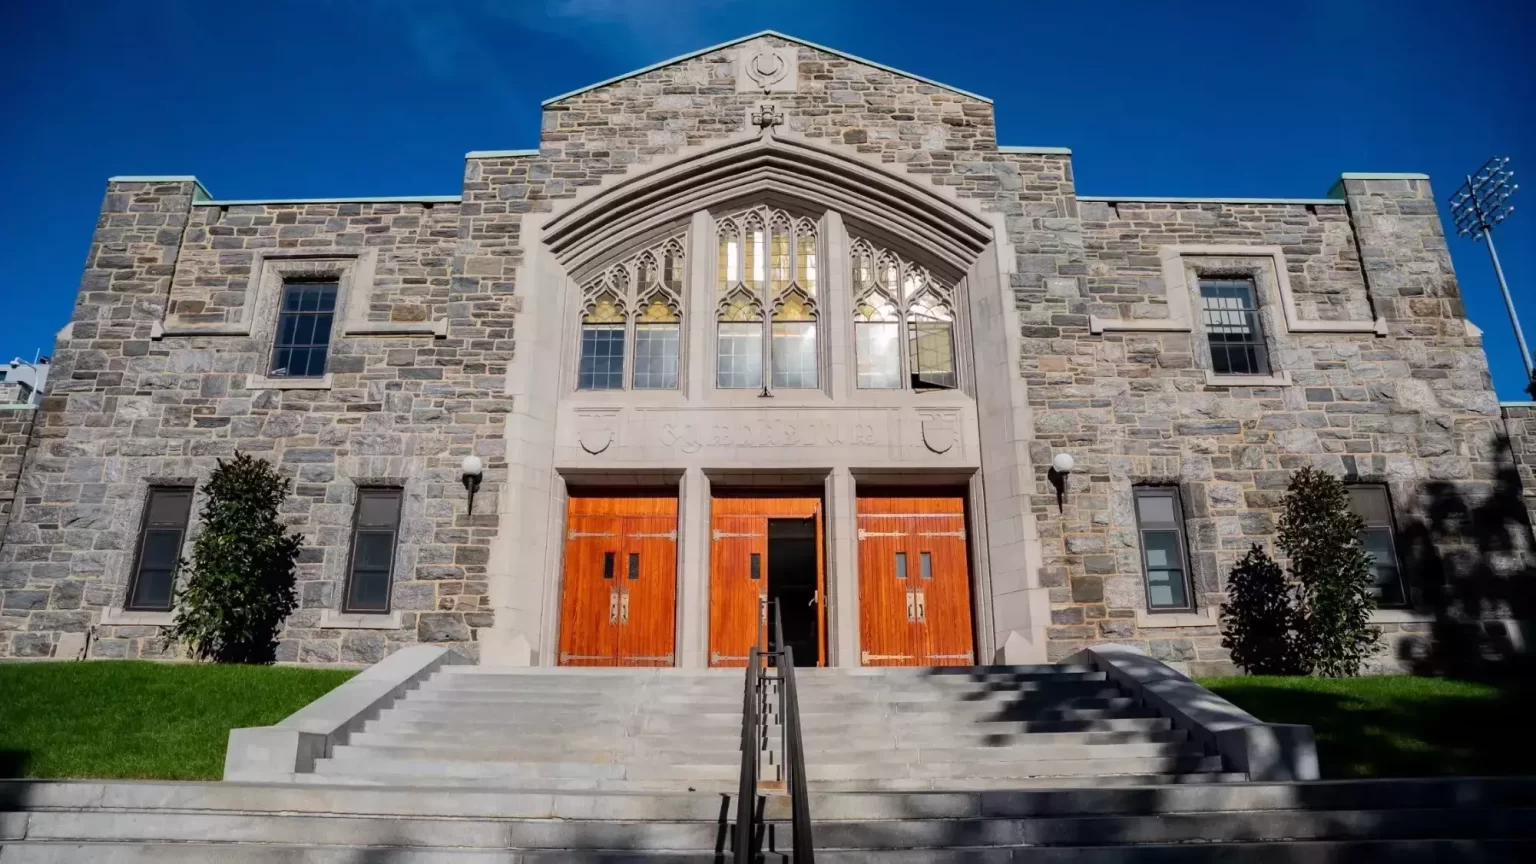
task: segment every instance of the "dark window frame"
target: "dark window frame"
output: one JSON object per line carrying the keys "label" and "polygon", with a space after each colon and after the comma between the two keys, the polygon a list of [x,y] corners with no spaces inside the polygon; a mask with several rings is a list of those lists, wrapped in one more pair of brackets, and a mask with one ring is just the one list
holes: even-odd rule
{"label": "dark window frame", "polygon": [[[324,377],[329,368],[336,331],[338,308],[341,292],[340,279],[331,278],[285,279],[281,285],[276,321],[267,376],[313,380]],[[309,288],[330,288],[329,308],[302,309],[302,292]],[[284,338],[284,322],[290,317],[295,320],[295,330],[299,327],[299,321],[310,320],[310,337],[303,342]],[[291,370],[292,354],[296,351],[305,351],[306,363],[305,374],[294,374]],[[324,342],[315,342],[314,331],[321,317],[329,318]],[[301,291],[300,309],[288,309],[288,298],[293,290]],[[318,374],[310,371],[315,349],[324,351]],[[288,353],[289,363],[279,369],[278,362],[284,351]]]}
{"label": "dark window frame", "polygon": [[[1196,287],[1200,308],[1201,321],[1212,370],[1215,375],[1241,377],[1262,377],[1275,375],[1273,353],[1270,349],[1269,338],[1261,316],[1262,305],[1257,280],[1249,276],[1221,276],[1213,275],[1199,277]],[[1247,299],[1251,304],[1236,308],[1207,308],[1206,287],[1239,286],[1247,288]],[[1236,327],[1233,321],[1212,323],[1213,314],[1228,319],[1233,315],[1245,317],[1250,333],[1249,338],[1213,340],[1213,327]],[[1241,352],[1252,351],[1251,362],[1255,368],[1245,371],[1234,371],[1231,358],[1234,351]],[[1227,364],[1226,370],[1218,368],[1218,364]],[[1218,351],[1223,359],[1218,361]]]}
{"label": "dark window frame", "polygon": [[[1137,529],[1137,544],[1147,612],[1151,614],[1172,613],[1188,613],[1196,611],[1196,604],[1189,552],[1187,522],[1182,504],[1182,497],[1179,487],[1172,485],[1159,485],[1148,484],[1132,486],[1132,507]],[[1153,605],[1145,539],[1146,532],[1173,530],[1177,535],[1177,544],[1186,603],[1178,606]],[[1172,500],[1176,521],[1166,526],[1159,523],[1154,527],[1147,527],[1143,522],[1139,502],[1142,497],[1166,497]]]}
{"label": "dark window frame", "polygon": [[[1362,547],[1366,546],[1364,533],[1374,530],[1385,530],[1388,535],[1393,556],[1392,564],[1396,574],[1398,596],[1393,600],[1384,601],[1378,596],[1376,602],[1378,608],[1389,609],[1402,609],[1411,607],[1408,589],[1402,564],[1403,559],[1400,535],[1396,525],[1396,513],[1388,484],[1375,482],[1352,482],[1346,484],[1350,494],[1350,510],[1362,519],[1363,529],[1360,540]],[[1372,522],[1354,508],[1354,490],[1370,491],[1379,493],[1386,512],[1386,522]],[[1373,579],[1373,588],[1377,586]]]}
{"label": "dark window frame", "polygon": [[[144,497],[143,510],[128,587],[124,599],[124,611],[167,612],[174,608],[175,588],[181,561],[181,551],[185,544],[190,525],[191,507],[194,495],[194,487],[179,485],[154,485],[149,487]],[[174,527],[179,531],[176,563],[171,572],[171,584],[167,602],[164,606],[146,604],[137,601],[142,581],[145,551],[151,530],[164,530]],[[185,494],[186,506],[179,523],[171,522],[151,523],[155,500],[158,495]]]}
{"label": "dark window frame", "polygon": [[[397,562],[404,497],[404,489],[397,486],[374,485],[358,487],[354,508],[341,611],[346,614],[377,614],[386,615],[392,613],[392,589]],[[383,608],[361,608],[354,605],[353,594],[357,573],[356,567],[358,542],[363,533],[382,533],[382,528],[373,526],[363,526],[360,521],[365,497],[389,493],[395,500],[394,522],[389,528],[390,538],[389,568],[386,572]]]}

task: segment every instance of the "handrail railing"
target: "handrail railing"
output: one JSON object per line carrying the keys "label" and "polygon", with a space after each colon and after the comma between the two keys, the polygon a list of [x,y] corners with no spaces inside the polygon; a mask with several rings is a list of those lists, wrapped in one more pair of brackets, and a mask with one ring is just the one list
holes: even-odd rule
{"label": "handrail railing", "polygon": [[760,649],[755,645],[750,650],[746,672],[742,721],[741,758],[740,776],[737,801],[736,830],[734,841],[734,861],[738,864],[748,864],[755,861],[754,840],[756,833],[757,811],[758,762],[761,746],[760,716],[758,711],[760,679]]}
{"label": "handrail railing", "polygon": [[780,719],[784,734],[784,763],[788,773],[787,786],[791,801],[793,861],[797,864],[813,864],[814,852],[800,717],[793,648],[784,641],[780,603],[776,599],[773,603],[774,637],[778,651],[774,656],[779,673]]}
{"label": "handrail railing", "polygon": [[772,628],[763,621],[759,632],[768,642],[768,651],[761,651],[756,644],[750,649],[745,679],[741,769],[734,842],[734,861],[738,864],[752,864],[757,861],[756,844],[762,834],[757,792],[760,751],[766,734],[766,724],[760,706],[765,679],[760,666],[765,658],[778,672],[779,716],[783,738],[782,748],[787,790],[791,799],[792,847],[794,864],[814,864],[814,851],[793,650],[785,641],[778,601],[773,600]]}

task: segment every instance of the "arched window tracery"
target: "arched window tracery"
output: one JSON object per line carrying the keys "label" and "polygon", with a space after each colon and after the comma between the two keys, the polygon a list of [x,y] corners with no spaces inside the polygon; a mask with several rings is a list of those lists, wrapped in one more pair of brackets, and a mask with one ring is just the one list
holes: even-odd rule
{"label": "arched window tracery", "polygon": [[684,245],[682,235],[672,236],[600,271],[583,285],[583,308],[577,386],[580,390],[678,389],[680,381],[682,331],[684,304]]}

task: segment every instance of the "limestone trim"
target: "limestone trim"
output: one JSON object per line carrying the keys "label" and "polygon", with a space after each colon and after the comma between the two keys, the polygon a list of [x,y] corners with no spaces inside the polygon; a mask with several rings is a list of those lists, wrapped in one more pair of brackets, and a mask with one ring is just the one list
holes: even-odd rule
{"label": "limestone trim", "polygon": [[118,607],[111,607],[103,610],[99,624],[103,626],[147,626],[168,627],[174,625],[175,611],[128,611]]}
{"label": "limestone trim", "polygon": [[246,390],[330,390],[333,386],[333,373],[327,373],[317,378],[301,377],[273,377],[255,374],[247,374],[245,385]]}
{"label": "limestone trim", "polygon": [[859,64],[875,68],[980,101],[990,105],[993,101],[986,97],[948,85],[836,49],[808,41],[773,30],[763,30],[721,43],[684,54],[543,100],[542,106],[546,107],[554,103],[660,69],[765,37],[776,38],[819,51]]}
{"label": "limestone trim", "polygon": [[337,336],[391,335],[428,335],[440,338],[447,337],[447,321],[397,322],[370,321],[366,315],[374,287],[379,251],[373,248],[327,247],[277,250],[256,250],[252,255],[251,272],[236,320],[213,324],[196,322],[174,315],[152,324],[151,338],[157,340],[170,336],[245,336],[270,342],[275,326],[284,280],[296,277],[335,278],[338,282],[337,306],[342,312]]}
{"label": "limestone trim", "polygon": [[1379,336],[1387,335],[1386,318],[1377,317],[1373,320],[1302,320],[1296,307],[1283,247],[1277,246],[1203,245],[1164,245],[1159,252],[1168,313],[1164,319],[1120,319],[1090,316],[1090,332],[1097,334],[1112,331],[1192,332],[1195,328],[1191,299],[1197,287],[1202,258],[1261,259],[1265,261],[1264,275],[1271,279],[1278,293],[1279,319],[1287,333],[1373,333]]}
{"label": "limestone trim", "polygon": [[989,222],[946,187],[923,188],[897,167],[874,163],[864,156],[833,150],[788,131],[771,134],[744,134],[728,141],[686,148],[667,164],[632,165],[624,175],[615,176],[572,201],[544,225],[543,240],[572,273],[607,250],[625,246],[663,226],[688,220],[692,213],[747,199],[775,199],[818,210],[831,210],[927,250],[956,274],[963,273],[992,238]]}
{"label": "limestone trim", "polygon": [[1389,608],[1380,608],[1372,610],[1370,622],[1376,624],[1433,623],[1437,617],[1432,613],[1427,613],[1409,609]]}
{"label": "limestone trim", "polygon": [[364,613],[345,613],[330,609],[323,609],[317,627],[321,629],[391,630],[401,629],[402,624],[401,612],[397,611],[382,614]]}
{"label": "limestone trim", "polygon": [[1234,375],[1217,373],[1208,369],[1205,372],[1205,384],[1213,386],[1289,386],[1293,383],[1289,370],[1282,370],[1269,375]]}
{"label": "limestone trim", "polygon": [[190,182],[194,184],[193,205],[212,199],[211,194],[196,176],[192,175],[119,175],[109,177],[107,182],[141,182],[148,183],[171,182]]}
{"label": "limestone trim", "polygon": [[1219,610],[1214,607],[1209,607],[1202,611],[1192,612],[1150,612],[1144,609],[1135,609],[1135,624],[1140,629],[1178,628],[1185,627],[1213,627],[1219,625]]}

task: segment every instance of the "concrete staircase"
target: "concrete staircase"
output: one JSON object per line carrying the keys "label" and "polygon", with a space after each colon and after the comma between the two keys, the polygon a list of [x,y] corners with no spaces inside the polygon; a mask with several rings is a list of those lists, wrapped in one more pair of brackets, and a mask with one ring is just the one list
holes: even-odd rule
{"label": "concrete staircase", "polygon": [[1166,719],[1139,705],[1101,672],[1067,666],[914,669],[798,670],[808,778],[814,791],[984,790],[1049,787],[1136,786],[1247,780],[1246,775],[1224,772],[1220,757],[1208,755]]}
{"label": "concrete staircase", "polygon": [[[463,864],[569,862],[728,862],[739,766],[741,673],[678,670],[558,670],[444,666],[291,784],[0,782],[0,864],[219,862],[223,864]],[[880,862],[1050,862],[1054,864],[1404,862],[1536,861],[1536,779],[1248,783],[1099,674],[1083,668],[1056,666],[928,670],[799,670],[800,693],[818,862],[829,864]],[[766,861],[784,860],[791,841],[788,798],[772,793],[781,780],[778,729],[770,727],[763,753]]]}

